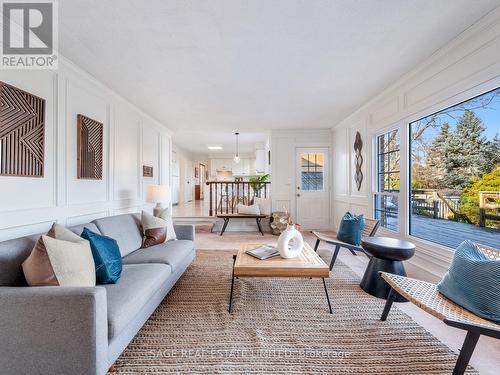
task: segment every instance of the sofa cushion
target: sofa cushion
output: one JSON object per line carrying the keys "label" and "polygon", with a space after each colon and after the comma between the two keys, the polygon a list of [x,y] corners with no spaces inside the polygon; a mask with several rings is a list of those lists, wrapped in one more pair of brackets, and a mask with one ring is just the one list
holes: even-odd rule
{"label": "sofa cushion", "polygon": [[85,228],[86,228],[95,233],[100,234],[102,234],[94,223],[84,223],[86,224],[81,224],[69,227],[67,228],[70,230],[74,233],[80,236]]}
{"label": "sofa cushion", "polygon": [[0,286],[25,286],[27,285],[21,265],[30,254],[33,248],[41,235],[34,235],[0,242]]}
{"label": "sofa cushion", "polygon": [[176,271],[179,265],[183,264],[184,259],[194,252],[194,242],[189,240],[177,240],[175,241],[170,241],[150,247],[137,250],[123,258],[123,264],[133,264],[156,263],[162,263],[170,265],[172,269],[172,273]]}
{"label": "sofa cushion", "polygon": [[132,252],[140,248],[142,244],[142,235],[139,228],[140,222],[136,216],[132,214],[125,214],[123,215],[113,216],[97,219],[93,221],[99,229],[100,233],[116,240],[120,249],[121,256],[123,257]]}
{"label": "sofa cushion", "polygon": [[108,322],[108,337],[111,339],[119,334],[134,318],[139,311],[146,305],[149,300],[157,291],[162,284],[166,282],[171,274],[171,270],[170,266],[163,264],[135,264],[133,265],[124,265],[121,277],[117,284],[107,284],[103,286],[106,290],[107,294]]}

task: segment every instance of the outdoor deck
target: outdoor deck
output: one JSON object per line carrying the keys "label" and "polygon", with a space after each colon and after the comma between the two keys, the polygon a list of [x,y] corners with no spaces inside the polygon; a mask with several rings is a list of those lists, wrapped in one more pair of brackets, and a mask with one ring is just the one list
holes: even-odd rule
{"label": "outdoor deck", "polygon": [[455,248],[464,240],[469,240],[500,249],[500,229],[485,228],[477,226],[448,220],[436,219],[418,215],[412,215],[412,235],[419,238],[426,239],[432,238],[434,242],[436,242],[448,247]]}

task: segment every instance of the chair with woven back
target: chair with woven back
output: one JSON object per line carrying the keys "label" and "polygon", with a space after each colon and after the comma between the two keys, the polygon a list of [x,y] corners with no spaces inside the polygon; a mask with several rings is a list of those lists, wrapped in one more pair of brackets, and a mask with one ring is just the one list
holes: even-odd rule
{"label": "chair with woven back", "polygon": [[[332,270],[339,252],[341,248],[345,248],[349,250],[353,255],[357,255],[356,251],[357,252],[361,252],[367,255],[363,249],[360,245],[358,246],[346,243],[337,239],[337,232],[325,232],[311,231],[312,234],[317,238],[315,246],[313,251],[317,252],[320,242],[322,241],[335,246],[332,258],[330,262],[330,270]],[[374,237],[380,225],[380,220],[365,218],[365,225],[362,234],[363,237]]]}
{"label": "chair with woven back", "polygon": [[[480,336],[484,335],[500,339],[500,325],[488,320],[482,318],[456,304],[439,293],[436,284],[393,274],[382,272],[379,274],[391,287],[381,318],[382,322],[386,320],[392,305],[395,299],[399,294],[426,312],[443,321],[447,325],[460,329],[466,330],[467,334],[461,349],[455,366],[453,371],[453,375],[460,375],[464,373]],[[476,244],[486,256],[493,260],[500,260],[500,250],[495,249],[481,244]]]}

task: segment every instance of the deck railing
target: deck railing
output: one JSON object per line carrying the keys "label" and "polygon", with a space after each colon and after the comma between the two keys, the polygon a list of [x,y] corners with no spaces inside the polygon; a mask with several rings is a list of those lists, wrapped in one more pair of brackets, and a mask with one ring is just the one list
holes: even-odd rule
{"label": "deck railing", "polygon": [[435,190],[424,190],[414,189],[412,192],[412,214],[431,216],[435,219],[450,219],[457,221],[461,218],[468,222],[471,222],[459,214],[459,196],[444,196]]}
{"label": "deck railing", "polygon": [[237,213],[237,205],[240,203],[246,205],[252,205],[255,196],[265,198],[269,197],[270,189],[270,182],[247,182],[211,181],[207,181],[206,183],[209,187],[209,198],[210,202],[209,209],[209,216],[215,216],[218,214],[232,214]]}

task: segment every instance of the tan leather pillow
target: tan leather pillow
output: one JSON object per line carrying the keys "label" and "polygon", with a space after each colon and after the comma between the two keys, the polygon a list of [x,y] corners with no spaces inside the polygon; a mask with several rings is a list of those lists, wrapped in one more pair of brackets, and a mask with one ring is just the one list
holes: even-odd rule
{"label": "tan leather pillow", "polygon": [[63,226],[54,223],[52,227],[45,236],[41,236],[35,245],[31,253],[22,265],[23,271],[27,282],[29,286],[96,286],[95,271],[95,267],[89,243]]}
{"label": "tan leather pillow", "polygon": [[159,217],[156,217],[142,210],[141,217],[141,224],[143,232],[143,247],[145,248],[165,242],[167,235],[167,222]]}

